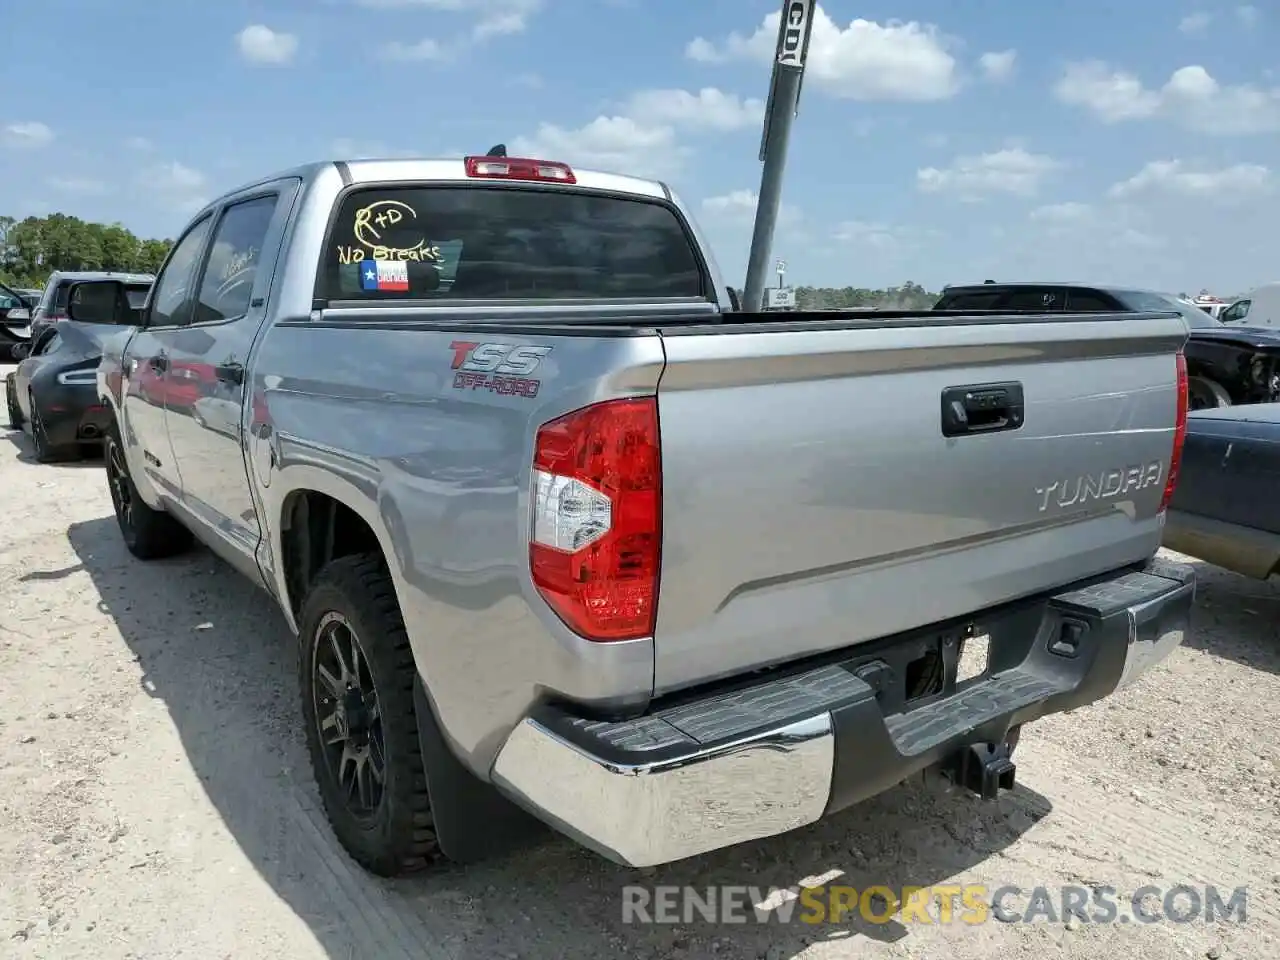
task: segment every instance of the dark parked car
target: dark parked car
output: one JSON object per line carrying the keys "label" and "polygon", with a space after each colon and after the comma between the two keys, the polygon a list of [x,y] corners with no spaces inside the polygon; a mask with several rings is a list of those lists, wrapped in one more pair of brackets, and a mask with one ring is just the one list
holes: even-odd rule
{"label": "dark parked car", "polygon": [[37,459],[42,462],[73,458],[88,448],[100,447],[109,419],[109,412],[98,401],[96,379],[103,339],[119,328],[59,321],[45,327],[28,349],[25,345],[18,350],[23,356],[19,366],[6,377],[6,401],[10,426],[19,429],[29,421]]}
{"label": "dark parked car", "polygon": [[13,346],[30,341],[30,317],[38,298],[34,299],[26,292],[0,283],[0,360],[11,358]]}
{"label": "dark parked car", "polygon": [[1225,409],[1204,410],[1190,416],[1179,472],[1179,481],[1167,515],[1163,541],[1167,547],[1251,577],[1265,579],[1280,572],[1280,454],[1280,402]]}
{"label": "dark parked car", "polygon": [[933,309],[996,312],[1055,311],[1087,313],[1122,311],[1176,311],[1187,320],[1191,333],[1185,348],[1189,377],[1190,407],[1194,410],[1280,401],[1280,329],[1222,324],[1207,312],[1171,294],[1138,289],[1066,283],[988,283],[946,287]]}
{"label": "dark parked car", "polygon": [[31,326],[31,337],[38,336],[42,329],[56,321],[66,319],[68,294],[72,286],[80,281],[105,280],[110,279],[123,281],[132,306],[136,310],[144,304],[154,279],[153,275],[95,271],[53,272],[46,283],[42,296],[32,313]]}

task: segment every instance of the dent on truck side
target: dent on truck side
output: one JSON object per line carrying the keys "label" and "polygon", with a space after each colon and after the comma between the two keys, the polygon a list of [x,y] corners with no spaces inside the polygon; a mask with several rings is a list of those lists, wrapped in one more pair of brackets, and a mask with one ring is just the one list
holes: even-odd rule
{"label": "dent on truck side", "polygon": [[[507,735],[535,703],[555,696],[607,708],[641,708],[652,694],[654,664],[652,639],[593,645],[571,633],[533,590],[528,569],[529,486],[533,438],[538,425],[580,406],[612,397],[654,393],[663,367],[663,345],[656,335],[594,337],[549,333],[504,333],[500,325],[483,330],[445,323],[456,312],[414,322],[381,309],[311,313],[315,273],[331,205],[341,187],[336,172],[309,180],[288,233],[269,307],[269,321],[248,363],[255,424],[246,439],[250,481],[263,511],[264,545],[258,556],[291,624],[299,598],[288,581],[288,516],[298,498],[320,495],[349,508],[368,527],[388,562],[416,662],[440,726],[458,758],[484,778]],[[462,340],[551,347],[536,372],[541,385],[533,399],[455,387],[453,341]]]}

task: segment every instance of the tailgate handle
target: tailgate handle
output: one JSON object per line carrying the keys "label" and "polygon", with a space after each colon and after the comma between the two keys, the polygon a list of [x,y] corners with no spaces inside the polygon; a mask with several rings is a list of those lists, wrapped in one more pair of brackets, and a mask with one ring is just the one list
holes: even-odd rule
{"label": "tailgate handle", "polygon": [[1013,430],[1022,426],[1024,418],[1024,397],[1022,384],[1018,382],[1006,382],[950,387],[943,390],[941,398],[941,422],[943,435],[949,437]]}

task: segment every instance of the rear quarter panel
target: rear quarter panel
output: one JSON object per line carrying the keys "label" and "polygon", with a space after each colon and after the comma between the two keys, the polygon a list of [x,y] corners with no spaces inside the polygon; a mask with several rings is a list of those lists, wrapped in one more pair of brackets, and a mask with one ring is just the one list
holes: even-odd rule
{"label": "rear quarter panel", "polygon": [[[249,437],[248,461],[264,507],[267,554],[259,558],[281,596],[288,596],[281,570],[281,522],[293,492],[315,489],[354,508],[377,533],[390,563],[412,647],[442,727],[461,759],[483,776],[509,731],[538,699],[559,696],[602,707],[644,705],[651,693],[654,667],[652,641],[591,645],[571,634],[533,591],[528,568],[529,484],[534,433],[538,425],[579,406],[618,396],[654,394],[663,363],[662,343],[656,335],[567,336],[527,329],[520,333],[341,318],[279,323],[265,333],[250,372],[255,420],[270,423],[270,438]],[[538,345],[551,348],[530,378],[539,381],[536,396],[499,395],[456,376],[454,342]]]}

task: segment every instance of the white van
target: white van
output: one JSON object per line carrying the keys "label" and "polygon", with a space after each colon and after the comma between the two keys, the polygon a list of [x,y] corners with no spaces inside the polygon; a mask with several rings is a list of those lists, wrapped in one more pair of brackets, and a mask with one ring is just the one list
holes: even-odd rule
{"label": "white van", "polygon": [[1280,282],[1271,282],[1258,287],[1245,297],[1233,303],[1222,312],[1219,318],[1222,323],[1247,326],[1268,327],[1280,327]]}

